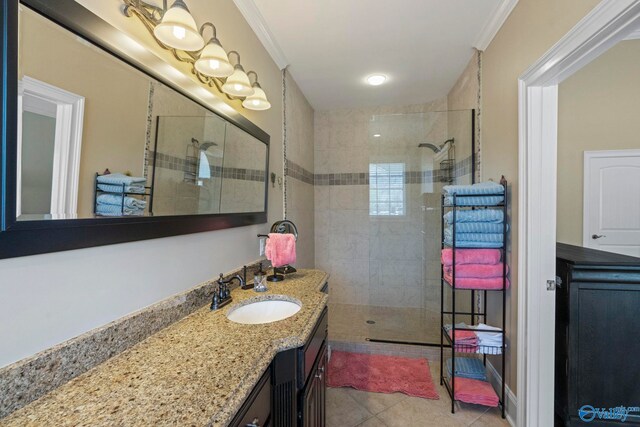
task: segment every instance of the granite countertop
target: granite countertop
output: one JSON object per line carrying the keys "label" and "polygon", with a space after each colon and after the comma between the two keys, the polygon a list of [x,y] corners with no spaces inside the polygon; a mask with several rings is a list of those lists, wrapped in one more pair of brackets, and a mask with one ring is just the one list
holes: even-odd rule
{"label": "granite countertop", "polygon": [[[236,289],[232,292],[233,302],[219,311],[211,312],[207,306],[202,308],[1,420],[0,426],[96,426],[100,425],[137,426],[159,425],[226,426],[232,419],[276,354],[281,351],[305,345],[329,298],[320,290],[328,278],[327,274],[318,270],[300,270],[278,283],[268,282],[269,291],[265,293]],[[301,311],[289,318],[269,324],[249,325],[233,323],[224,315],[236,306],[263,299],[284,299],[302,303]]]}

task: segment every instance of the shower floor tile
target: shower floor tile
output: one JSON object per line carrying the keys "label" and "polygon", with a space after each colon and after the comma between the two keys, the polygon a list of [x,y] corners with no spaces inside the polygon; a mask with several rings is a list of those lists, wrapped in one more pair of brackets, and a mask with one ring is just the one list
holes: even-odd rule
{"label": "shower floor tile", "polygon": [[440,313],[421,308],[387,307],[330,303],[329,308],[329,339],[333,341],[352,342],[352,343],[365,342],[372,339],[377,340],[389,340],[422,343],[440,344]]}

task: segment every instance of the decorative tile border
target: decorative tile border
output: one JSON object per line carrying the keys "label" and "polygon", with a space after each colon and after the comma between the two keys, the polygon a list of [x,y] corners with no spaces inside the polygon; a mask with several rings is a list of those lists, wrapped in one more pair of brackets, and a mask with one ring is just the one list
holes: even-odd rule
{"label": "decorative tile border", "polygon": [[[194,287],[127,316],[121,318],[27,358],[0,369],[0,419],[100,364],[177,321],[194,312],[210,302],[213,291],[213,282],[218,278],[202,283]],[[247,266],[249,272],[257,268],[258,261]],[[236,274],[242,274],[241,269],[225,275],[226,279]],[[264,260],[262,265],[269,265],[268,261]]]}
{"label": "decorative tile border", "polygon": [[[314,185],[326,186],[345,185],[369,185],[370,181],[368,172],[358,172],[354,173],[341,173],[319,174],[314,174]],[[404,171],[404,184],[419,184],[440,182],[445,183],[449,183],[446,177],[446,171],[440,170],[432,171]],[[453,174],[454,177],[460,177],[471,173],[472,159],[470,155],[469,157],[455,164]]]}
{"label": "decorative tile border", "polygon": [[[265,180],[265,170],[250,169],[226,167],[211,165],[210,170],[212,177],[219,177],[242,180],[264,182]],[[189,172],[193,174],[197,173],[197,165],[182,158],[158,152],[155,157],[156,167],[184,172]],[[149,155],[149,164],[154,165],[154,153],[152,150]]]}
{"label": "decorative tile border", "polygon": [[289,159],[285,159],[285,176],[293,178],[308,184],[314,185],[314,174],[303,167],[294,162]]}

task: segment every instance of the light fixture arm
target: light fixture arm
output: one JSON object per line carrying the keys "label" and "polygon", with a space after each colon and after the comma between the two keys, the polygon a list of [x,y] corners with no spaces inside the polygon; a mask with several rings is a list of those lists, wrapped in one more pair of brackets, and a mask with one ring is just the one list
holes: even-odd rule
{"label": "light fixture arm", "polygon": [[241,60],[239,52],[238,52],[234,50],[232,51],[230,51],[226,54],[230,57],[232,54],[236,55],[237,59],[237,64],[235,65],[241,65]]}
{"label": "light fixture arm", "polygon": [[252,75],[256,76],[255,77],[253,84],[257,84],[259,86],[258,78],[258,74],[254,71],[252,70],[246,73],[249,78]]}
{"label": "light fixture arm", "polygon": [[210,22],[205,22],[200,28],[199,32],[204,39],[204,32],[206,28],[211,28],[212,32],[212,40],[217,40],[217,31],[215,25]]}

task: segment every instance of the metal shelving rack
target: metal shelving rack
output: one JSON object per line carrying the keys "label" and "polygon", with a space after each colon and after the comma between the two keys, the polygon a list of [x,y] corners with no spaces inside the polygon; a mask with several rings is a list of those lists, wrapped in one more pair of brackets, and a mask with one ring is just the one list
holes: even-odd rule
{"label": "metal shelving rack", "polygon": [[117,196],[121,197],[121,204],[120,206],[121,212],[124,212],[124,208],[125,198],[128,196],[141,196],[149,199],[148,215],[151,216],[153,215],[153,186],[144,186],[145,190],[141,193],[137,192],[129,192],[125,191],[127,185],[123,184],[108,184],[114,186],[121,186],[123,190],[116,192],[110,192],[102,190],[98,187],[100,183],[97,180],[97,178],[102,175],[96,172],[94,182],[94,190],[93,211],[94,215],[99,216],[96,212],[97,208],[97,199],[98,195],[102,193],[107,194],[113,194]]}
{"label": "metal shelving rack", "polygon": [[[455,414],[455,353],[483,354],[483,363],[486,367],[487,354],[494,355],[501,355],[501,394],[499,400],[502,418],[505,418],[505,364],[506,342],[505,338],[507,273],[506,252],[507,233],[508,229],[507,220],[507,182],[503,175],[500,183],[504,189],[502,193],[486,194],[460,195],[450,195],[452,203],[446,203],[445,194],[441,198],[441,202],[443,218],[441,224],[441,236],[442,248],[452,248],[452,271],[451,284],[444,279],[444,266],[441,266],[441,322],[440,363],[440,384],[444,385],[451,399],[451,412]],[[485,289],[457,289],[455,283],[456,249],[479,249],[456,245],[456,212],[461,209],[503,209],[503,238],[501,247],[495,249],[500,249],[503,268],[502,281],[502,288],[489,290]],[[489,291],[502,293],[502,323],[501,327],[502,341],[502,346],[473,346],[457,343],[455,331],[465,331],[498,333],[498,330],[486,330],[474,328],[456,328],[456,316],[471,317],[471,326],[476,325],[476,320],[481,319],[486,325],[487,311],[487,295]],[[460,205],[458,200],[470,197],[491,197],[502,196],[503,200],[500,204],[468,206],[464,204]],[[456,311],[456,293],[461,291],[471,291],[471,312]],[[444,216],[446,208],[452,210],[453,214],[451,244],[445,243],[445,231]],[[451,378],[444,372],[444,357],[445,347],[451,347]],[[451,305],[451,310],[445,310],[444,293],[445,285],[449,286],[452,292]],[[476,292],[482,292],[481,304],[477,312],[475,307]],[[446,329],[444,315],[451,315],[451,329]]]}

